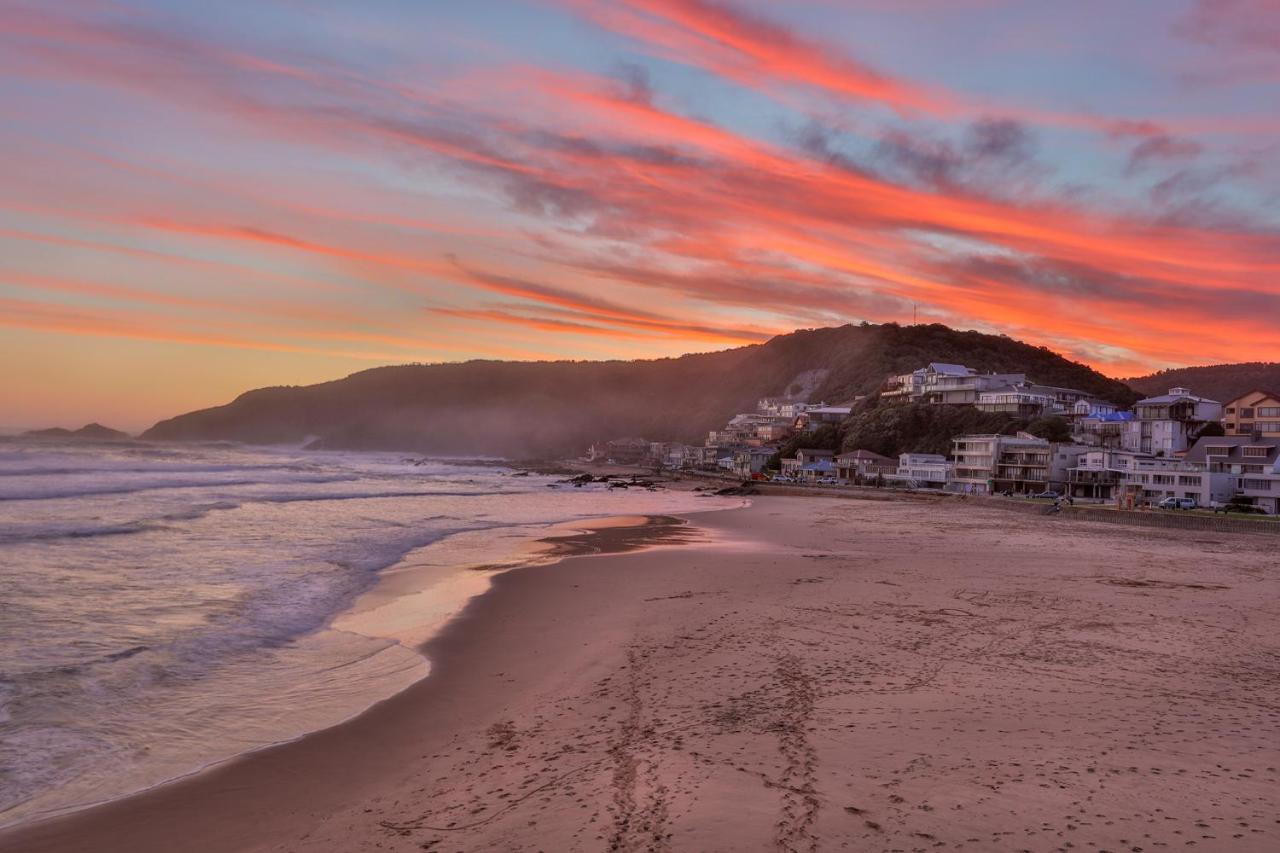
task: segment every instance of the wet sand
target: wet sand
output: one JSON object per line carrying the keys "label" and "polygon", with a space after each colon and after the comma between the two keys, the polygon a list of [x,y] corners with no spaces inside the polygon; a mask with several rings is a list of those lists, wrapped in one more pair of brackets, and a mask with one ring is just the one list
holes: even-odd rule
{"label": "wet sand", "polygon": [[1280,850],[1280,563],[1271,537],[1128,529],[945,503],[761,497],[749,508],[570,535],[554,546],[578,557],[503,574],[427,647],[431,677],[348,723],[130,799],[1,835],[0,849],[40,851],[783,850]]}

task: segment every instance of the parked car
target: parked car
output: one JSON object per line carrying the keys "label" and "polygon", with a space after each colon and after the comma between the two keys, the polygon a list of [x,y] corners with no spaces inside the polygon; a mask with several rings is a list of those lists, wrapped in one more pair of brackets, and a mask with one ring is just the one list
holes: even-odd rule
{"label": "parked car", "polygon": [[1033,498],[1040,499],[1046,499],[1057,500],[1062,496],[1059,493],[1053,490],[1047,490],[1042,492],[1032,495]]}
{"label": "parked car", "polygon": [[1183,497],[1168,497],[1156,503],[1160,509],[1187,510],[1196,509],[1198,505],[1195,499]]}
{"label": "parked car", "polygon": [[822,477],[818,478],[816,482],[820,485],[837,485],[838,482],[836,478],[832,477]]}
{"label": "parked car", "polygon": [[1253,514],[1266,515],[1265,511],[1258,507],[1251,504],[1243,503],[1235,503],[1233,502],[1219,505],[1214,507],[1214,512],[1227,514],[1233,512],[1243,514]]}

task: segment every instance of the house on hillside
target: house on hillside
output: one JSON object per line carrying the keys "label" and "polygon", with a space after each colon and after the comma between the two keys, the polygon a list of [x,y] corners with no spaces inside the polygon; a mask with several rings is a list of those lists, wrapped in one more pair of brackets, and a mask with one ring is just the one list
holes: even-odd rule
{"label": "house on hillside", "polygon": [[1051,407],[1052,400],[1050,396],[1027,383],[1020,384],[1007,384],[994,386],[978,392],[975,407],[981,411],[1003,413],[1022,418],[1033,418],[1039,416]]}
{"label": "house on hillside", "polygon": [[1132,452],[1167,457],[1186,451],[1206,425],[1220,420],[1224,409],[1221,403],[1191,394],[1189,389],[1179,387],[1172,389],[1166,394],[1140,400],[1134,407],[1134,417],[1123,428],[1121,444],[1123,448]]}
{"label": "house on hillside", "polygon": [[852,410],[849,406],[823,406],[811,407],[796,417],[793,426],[795,432],[811,432],[825,424],[838,425],[848,418]]}
{"label": "house on hillside", "polygon": [[1225,404],[1222,424],[1226,434],[1244,436],[1256,434],[1268,438],[1280,438],[1280,393],[1253,390]]}
{"label": "house on hillside", "polygon": [[1121,411],[1121,407],[1114,403],[1096,398],[1086,396],[1074,402],[1067,414],[1075,420],[1092,417],[1105,417]]}
{"label": "house on hillside", "polygon": [[1114,411],[1109,413],[1101,412],[1076,419],[1072,426],[1072,438],[1078,443],[1107,448],[1121,448],[1125,427],[1133,418],[1133,413],[1126,411]]}
{"label": "house on hillside", "polygon": [[877,477],[896,473],[898,466],[898,460],[866,450],[861,449],[835,455],[835,475],[838,480],[847,483],[864,483]]}
{"label": "house on hillside", "polygon": [[923,398],[923,402],[940,405],[976,405],[981,392],[1001,387],[1027,385],[1026,374],[939,374],[931,376],[927,374]]}

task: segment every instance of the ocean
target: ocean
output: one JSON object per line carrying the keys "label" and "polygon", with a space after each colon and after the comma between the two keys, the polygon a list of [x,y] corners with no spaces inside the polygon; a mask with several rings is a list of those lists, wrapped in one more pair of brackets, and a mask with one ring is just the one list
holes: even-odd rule
{"label": "ocean", "polygon": [[[611,490],[599,484],[576,489],[544,476],[519,476],[495,462],[436,460],[381,453],[339,453],[215,444],[90,443],[0,438],[0,826],[55,814],[145,789],[239,755],[338,723],[427,675],[430,666],[416,647],[486,586],[495,568],[519,564],[549,525],[590,518],[708,510],[737,503],[675,491]],[[377,594],[397,572],[412,579],[411,594]]]}

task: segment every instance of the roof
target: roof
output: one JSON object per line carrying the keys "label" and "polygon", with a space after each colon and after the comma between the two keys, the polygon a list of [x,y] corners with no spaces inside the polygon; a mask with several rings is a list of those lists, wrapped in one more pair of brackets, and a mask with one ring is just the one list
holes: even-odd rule
{"label": "roof", "polygon": [[831,450],[811,448],[801,448],[796,452],[811,456],[834,456],[835,452]]}
{"label": "roof", "polygon": [[859,449],[848,453],[843,453],[836,457],[840,461],[863,461],[891,463],[896,464],[898,460],[881,455],[868,450]]}
{"label": "roof", "polygon": [[1193,394],[1188,391],[1187,393],[1178,394],[1170,393],[1163,395],[1159,395],[1139,400],[1136,405],[1169,403],[1187,400],[1198,402],[1218,403],[1218,401],[1213,400]]}
{"label": "roof", "polygon": [[[1210,436],[1198,439],[1193,447],[1186,454],[1185,461],[1203,463],[1226,459],[1233,462],[1239,461],[1251,464],[1274,464],[1280,461],[1280,439],[1248,436]],[[1249,446],[1266,447],[1270,449],[1265,457],[1244,457],[1238,449]],[[1210,457],[1207,453],[1207,448],[1213,446],[1219,447],[1226,446],[1232,449],[1227,457],[1218,456]]]}
{"label": "roof", "polygon": [[927,369],[931,370],[936,373],[940,373],[950,375],[973,375],[976,371],[965,366],[956,364],[934,362],[929,364]]}

